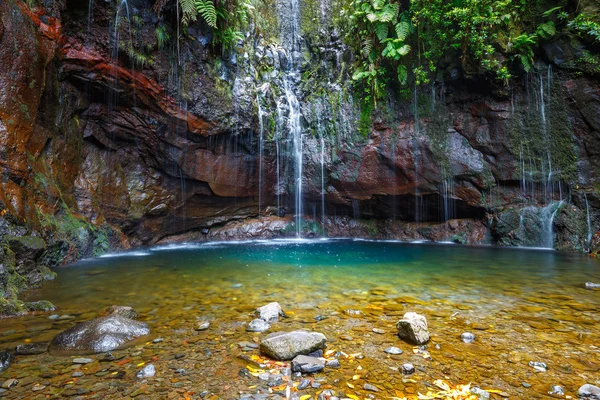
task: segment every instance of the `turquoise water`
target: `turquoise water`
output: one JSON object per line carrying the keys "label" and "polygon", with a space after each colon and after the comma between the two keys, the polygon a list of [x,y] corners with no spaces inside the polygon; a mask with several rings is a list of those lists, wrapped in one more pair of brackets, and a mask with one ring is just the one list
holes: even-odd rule
{"label": "turquoise water", "polygon": [[[66,316],[62,321],[49,321],[46,314],[4,320],[0,329],[0,347],[9,348],[25,341],[46,341],[78,321],[90,319],[112,304],[133,306],[163,341],[158,345],[148,344],[121,351],[145,362],[180,349],[182,340],[216,347],[223,351],[202,368],[222,373],[213,388],[204,378],[189,376],[189,389],[207,387],[219,398],[232,398],[261,385],[236,378],[241,364],[234,357],[241,351],[234,345],[240,341],[259,340],[262,335],[244,331],[256,307],[277,300],[290,317],[274,325],[269,332],[301,328],[322,331],[331,341],[329,348],[366,356],[359,363],[372,373],[363,381],[380,386],[386,397],[408,396],[427,390],[427,382],[444,378],[455,384],[472,382],[520,398],[544,398],[551,384],[563,385],[573,395],[580,384],[593,383],[600,368],[600,356],[596,346],[600,338],[600,292],[583,289],[584,282],[600,282],[600,261],[585,255],[535,250],[354,240],[266,241],[167,245],[82,261],[57,270],[58,279],[23,295],[25,300],[49,299],[59,308],[55,313]],[[433,337],[427,349],[432,358],[426,360],[394,335],[396,322],[408,310],[425,314]],[[362,383],[351,390],[346,381],[356,374],[356,359],[351,367],[342,360],[342,368],[324,375],[324,384],[335,389],[363,397]],[[20,368],[33,374],[65,361],[48,355],[24,357],[0,377],[7,378]],[[411,362],[424,368],[408,380],[397,372],[398,362]],[[391,357],[382,352],[382,347],[391,345],[404,349],[404,355]],[[478,340],[468,346],[458,339],[464,331],[474,331]],[[543,361],[551,367],[542,375],[529,366],[528,361]],[[212,321],[206,334],[193,329],[200,320]],[[156,360],[158,375],[168,378],[174,373]],[[126,387],[139,388],[139,382],[132,376]],[[167,379],[156,383],[167,388],[173,383]],[[99,384],[94,374],[85,385]],[[55,381],[47,382],[61,388],[59,372]],[[372,328],[384,329],[385,335],[374,334]],[[345,312],[350,309],[361,311],[360,315]],[[311,388],[307,393],[316,395],[319,390]],[[318,323],[316,317],[327,317]]]}

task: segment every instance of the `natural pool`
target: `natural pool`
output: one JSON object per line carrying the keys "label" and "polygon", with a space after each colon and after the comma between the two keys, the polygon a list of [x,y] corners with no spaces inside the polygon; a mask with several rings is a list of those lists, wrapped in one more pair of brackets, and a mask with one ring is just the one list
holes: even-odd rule
{"label": "natural pool", "polygon": [[[20,382],[2,395],[8,398],[37,398],[75,396],[86,398],[118,398],[135,395],[144,398],[210,398],[236,399],[246,393],[268,392],[267,382],[238,373],[249,364],[238,356],[259,353],[241,342],[255,342],[271,331],[305,329],[321,332],[329,338],[328,349],[341,352],[339,369],[327,369],[310,377],[321,387],[304,389],[297,394],[316,396],[326,388],[351,398],[386,398],[412,396],[429,391],[434,380],[441,379],[456,385],[470,383],[485,389],[499,390],[491,398],[547,398],[552,385],[562,385],[566,395],[576,396],[577,389],[585,383],[600,384],[600,291],[584,289],[584,282],[600,282],[600,261],[583,255],[534,250],[351,240],[284,241],[168,245],[84,261],[58,270],[58,279],[38,290],[25,293],[26,300],[49,299],[58,307],[57,312],[0,320],[0,349],[8,349],[22,343],[47,341],[76,322],[92,319],[112,304],[133,306],[153,331],[152,337],[137,346],[112,352],[116,359],[104,359],[103,355],[92,356],[96,361],[83,366],[73,364],[71,358],[47,355],[19,356],[9,369],[0,374],[0,383],[15,377]],[[408,310],[426,315],[432,339],[422,351],[397,338],[395,324]],[[245,331],[256,308],[272,301],[278,301],[288,315],[262,334]],[[145,381],[135,378],[143,363],[154,363],[157,375]],[[416,373],[405,377],[397,369],[406,361],[416,366]],[[459,337],[464,332],[475,333],[475,343],[464,344]],[[529,365],[530,361],[547,363],[548,371],[542,372]],[[382,350],[395,345],[405,353],[391,356]],[[199,321],[210,320],[209,330],[195,331]],[[378,392],[364,390],[365,383],[376,386]],[[63,316],[57,320],[48,319],[50,313]],[[83,372],[82,376],[72,377],[75,370]]]}

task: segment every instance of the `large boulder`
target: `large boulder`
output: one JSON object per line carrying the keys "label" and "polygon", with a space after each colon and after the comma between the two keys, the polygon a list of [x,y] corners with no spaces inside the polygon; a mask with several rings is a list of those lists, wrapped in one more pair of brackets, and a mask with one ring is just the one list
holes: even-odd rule
{"label": "large boulder", "polygon": [[402,319],[397,322],[398,336],[402,339],[410,343],[419,345],[428,342],[430,338],[426,318],[422,315],[413,312],[409,312],[404,315]]}
{"label": "large boulder", "polygon": [[298,330],[297,331],[272,333],[263,339],[260,344],[260,351],[265,355],[276,360],[290,360],[299,355],[306,355],[317,350],[324,349],[328,339],[321,333]]}
{"label": "large boulder", "polygon": [[65,331],[57,335],[52,341],[50,345],[50,353],[97,353],[109,351],[124,347],[130,342],[138,338],[149,334],[150,330],[147,324],[127,318],[117,314],[111,314],[111,315],[80,323]]}

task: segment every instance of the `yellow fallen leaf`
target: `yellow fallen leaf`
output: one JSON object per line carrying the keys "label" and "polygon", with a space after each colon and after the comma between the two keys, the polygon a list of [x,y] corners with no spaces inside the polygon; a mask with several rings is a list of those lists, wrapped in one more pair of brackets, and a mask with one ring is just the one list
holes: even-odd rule
{"label": "yellow fallen leaf", "polygon": [[348,382],[347,381],[347,386],[351,388],[352,389],[356,388],[355,387],[354,385]]}
{"label": "yellow fallen leaf", "polygon": [[353,400],[360,400],[360,398],[358,396],[350,394],[346,394],[346,398],[347,397]]}
{"label": "yellow fallen leaf", "polygon": [[135,366],[139,367],[145,365],[145,362],[140,362],[142,363],[139,363]]}
{"label": "yellow fallen leaf", "polygon": [[351,378],[354,380],[356,380],[360,379],[360,375],[355,375]]}
{"label": "yellow fallen leaf", "polygon": [[304,395],[300,397],[299,400],[306,400],[311,398],[311,395]]}

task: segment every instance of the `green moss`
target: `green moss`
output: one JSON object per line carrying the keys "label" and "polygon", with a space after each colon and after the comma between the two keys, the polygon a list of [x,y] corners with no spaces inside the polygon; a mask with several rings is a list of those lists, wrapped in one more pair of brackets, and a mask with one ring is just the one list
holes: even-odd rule
{"label": "green moss", "polygon": [[359,124],[359,131],[362,136],[366,138],[370,134],[371,130],[372,122],[371,118],[373,109],[372,102],[368,101],[363,101],[361,104]]}
{"label": "green moss", "polygon": [[56,308],[52,303],[46,300],[41,300],[33,302],[28,302],[24,303],[24,305],[29,311],[36,312],[43,312],[54,311]]}

